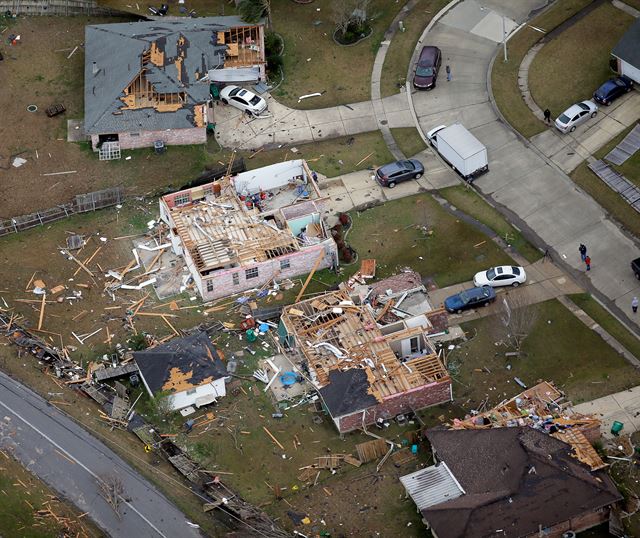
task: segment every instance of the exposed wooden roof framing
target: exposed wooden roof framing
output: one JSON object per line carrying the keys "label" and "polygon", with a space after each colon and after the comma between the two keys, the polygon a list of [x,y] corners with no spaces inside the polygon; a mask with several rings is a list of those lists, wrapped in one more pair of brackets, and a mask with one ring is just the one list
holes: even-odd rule
{"label": "exposed wooden roof framing", "polygon": [[[448,378],[448,372],[434,351],[403,364],[396,356],[390,345],[390,341],[409,338],[425,332],[420,327],[385,336],[381,333],[370,310],[365,306],[355,305],[346,291],[337,291],[287,307],[283,311],[282,318],[289,332],[295,335],[320,388],[329,383],[329,373],[333,370],[344,370],[360,368],[365,370],[370,387],[368,392],[381,402],[386,397],[418,388],[432,382]],[[342,356],[337,356],[322,344],[329,344],[337,348]]]}
{"label": "exposed wooden roof framing", "polygon": [[282,229],[277,228],[273,219],[267,223],[256,209],[250,210],[238,200],[235,190],[228,178],[223,178],[218,182],[221,186],[220,196],[184,206],[172,207],[171,216],[176,230],[184,246],[190,253],[200,273],[224,267],[241,266],[265,261],[300,249],[298,243],[287,225]]}
{"label": "exposed wooden roof framing", "polygon": [[146,77],[146,70],[143,68],[140,72],[124,90],[125,97],[120,98],[124,104],[120,110],[131,110],[145,108],[153,108],[160,112],[173,112],[183,107],[186,103],[186,95],[184,92],[170,93],[160,93],[156,91],[153,85]]}
{"label": "exposed wooden roof framing", "polygon": [[256,65],[266,63],[264,51],[260,48],[259,44],[261,41],[259,38],[260,26],[242,26],[228,29],[223,32],[218,32],[218,43],[227,45],[227,52],[223,67],[239,67]]}

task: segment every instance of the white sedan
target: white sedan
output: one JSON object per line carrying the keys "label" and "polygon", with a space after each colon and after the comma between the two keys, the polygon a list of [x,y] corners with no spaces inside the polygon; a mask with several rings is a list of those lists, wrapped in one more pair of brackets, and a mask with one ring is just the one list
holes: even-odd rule
{"label": "white sedan", "polygon": [[259,115],[267,109],[267,102],[261,97],[250,91],[234,85],[224,86],[220,93],[220,99],[225,104],[229,104],[243,111],[245,111],[255,116]]}
{"label": "white sedan", "polygon": [[563,133],[571,132],[575,131],[576,126],[597,115],[598,107],[593,101],[587,100],[573,105],[561,114],[555,121],[556,128]]}
{"label": "white sedan", "polygon": [[510,266],[498,266],[485,271],[481,271],[474,276],[473,282],[476,287],[486,286],[497,287],[510,285],[516,287],[526,281],[526,273],[522,267]]}

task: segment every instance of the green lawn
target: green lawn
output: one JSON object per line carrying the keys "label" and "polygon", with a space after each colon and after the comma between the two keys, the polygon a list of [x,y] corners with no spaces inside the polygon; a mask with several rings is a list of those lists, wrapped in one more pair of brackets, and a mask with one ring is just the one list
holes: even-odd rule
{"label": "green lawn", "polygon": [[447,4],[449,0],[419,0],[403,21],[405,32],[398,31],[393,38],[386,55],[383,67],[380,89],[382,97],[388,96],[398,93],[399,89],[406,81],[410,61],[417,42],[425,28],[436,14]]}
{"label": "green lawn", "polygon": [[[422,194],[389,202],[363,212],[352,212],[353,226],[347,237],[347,241],[359,254],[360,258],[375,258],[377,262],[376,277],[383,278],[390,275],[405,267],[410,267],[425,277],[433,277],[437,284],[441,287],[471,279],[476,272],[491,266],[512,263],[511,259],[490,240],[474,249],[474,245],[487,239],[484,235],[472,227],[449,214],[428,194]],[[422,230],[423,226],[434,232],[429,235]]]}
{"label": "green lawn", "polygon": [[545,45],[536,56],[529,70],[529,87],[533,98],[542,109],[549,108],[554,118],[575,102],[586,99],[612,74],[609,68],[610,51],[635,19],[631,16],[608,3],[604,3]]}
{"label": "green lawn", "polygon": [[[462,327],[471,339],[449,354],[448,360],[454,371],[454,394],[457,401],[470,399],[469,410],[489,396],[489,405],[495,405],[505,398],[510,398],[522,390],[512,379],[517,376],[530,387],[540,380],[553,381],[575,403],[589,400],[640,384],[640,373],[555,299],[529,307],[537,311],[537,320],[523,347],[523,356],[506,358],[504,354],[509,349],[495,344],[499,339],[494,329],[500,322],[496,315],[463,324]],[[474,371],[487,367],[492,373]],[[509,363],[512,369],[505,368]]]}
{"label": "green lawn", "polygon": [[541,258],[541,254],[539,250],[529,243],[498,211],[488,204],[473,190],[461,185],[440,190],[438,193],[456,207],[489,227],[499,235],[518,252],[530,262],[534,262]]}
{"label": "green lawn", "polygon": [[[526,25],[508,41],[508,62],[504,62],[501,55],[497,56],[493,66],[491,77],[492,89],[496,103],[501,112],[509,123],[524,136],[528,138],[543,131],[546,127],[543,122],[537,119],[523,101],[518,85],[518,71],[521,61],[532,46],[539,41],[543,35]],[[552,7],[533,19],[530,24],[549,32],[590,3],[593,0],[563,0],[555,3]]]}
{"label": "green lawn", "polygon": [[568,297],[572,301],[583,310],[630,352],[636,357],[640,359],[640,340],[632,334],[606,310],[588,294],[575,294]]}
{"label": "green lawn", "polygon": [[[385,0],[371,0],[368,9],[368,16],[372,21],[373,32],[368,38],[353,46],[341,46],[335,43],[332,37],[334,29],[332,5],[331,0],[317,0],[309,4],[297,4],[289,0],[272,0],[273,29],[284,37],[284,82],[273,94],[277,100],[293,108],[314,109],[367,100],[371,98],[370,85],[373,62],[384,33],[404,3]],[[311,98],[298,102],[298,96],[323,91],[323,96]]]}
{"label": "green lawn", "polygon": [[407,157],[412,157],[414,156],[426,148],[426,146],[415,127],[408,127],[406,128],[392,128],[391,132],[399,148],[404,154]]}
{"label": "green lawn", "polygon": [[[627,230],[636,236],[640,236],[640,221],[639,214],[618,194],[609,187],[588,168],[588,163],[584,160],[570,175],[571,179],[591,196]],[[640,185],[640,153],[637,153],[621,166],[610,165],[632,182]],[[632,126],[621,133],[607,144],[598,150],[593,156],[600,160],[619,143],[633,127]]]}

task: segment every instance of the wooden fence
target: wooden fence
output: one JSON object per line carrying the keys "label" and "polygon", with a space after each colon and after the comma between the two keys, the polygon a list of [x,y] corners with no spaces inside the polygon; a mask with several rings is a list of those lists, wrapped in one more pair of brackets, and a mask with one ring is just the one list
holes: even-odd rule
{"label": "wooden fence", "polygon": [[70,203],[60,205],[41,211],[0,221],[0,237],[13,233],[15,233],[62,219],[75,214],[84,213],[116,205],[124,201],[124,190],[121,186],[113,188],[79,195],[75,196],[74,200]]}
{"label": "wooden fence", "polygon": [[93,15],[104,15],[108,16],[118,14],[116,11],[106,7],[98,6],[97,0],[0,0],[0,13],[5,13],[8,11],[15,15],[49,15],[56,16]]}

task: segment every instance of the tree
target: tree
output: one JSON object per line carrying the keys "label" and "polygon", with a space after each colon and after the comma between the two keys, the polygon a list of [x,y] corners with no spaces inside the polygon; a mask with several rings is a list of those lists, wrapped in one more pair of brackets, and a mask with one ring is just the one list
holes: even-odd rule
{"label": "tree", "polygon": [[519,352],[524,342],[537,322],[538,316],[538,310],[536,306],[526,303],[522,294],[507,294],[503,296],[501,301],[502,307],[500,314],[500,322],[495,324],[498,338],[507,346]]}
{"label": "tree", "polygon": [[271,28],[271,11],[270,0],[240,0],[237,4],[237,9],[241,19],[248,23],[257,23],[261,18],[266,17],[267,19],[267,26]]}
{"label": "tree", "polygon": [[121,478],[116,473],[107,473],[100,476],[96,479],[100,490],[100,494],[112,507],[118,517],[121,518],[120,509],[120,505],[124,498],[124,486]]}
{"label": "tree", "polygon": [[332,4],[333,20],[336,25],[336,30],[344,37],[350,26],[356,24],[361,25],[366,19],[366,13],[370,0],[334,0]]}

